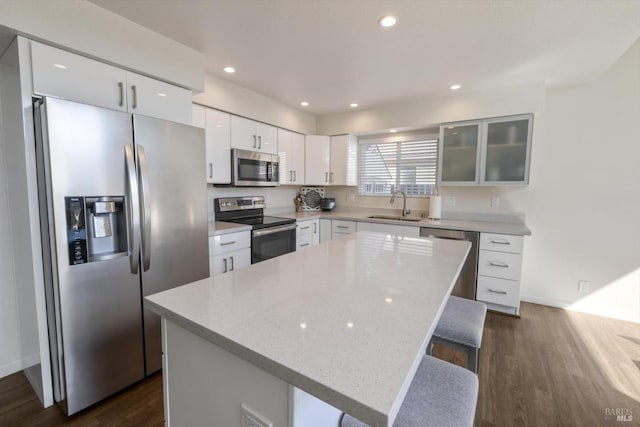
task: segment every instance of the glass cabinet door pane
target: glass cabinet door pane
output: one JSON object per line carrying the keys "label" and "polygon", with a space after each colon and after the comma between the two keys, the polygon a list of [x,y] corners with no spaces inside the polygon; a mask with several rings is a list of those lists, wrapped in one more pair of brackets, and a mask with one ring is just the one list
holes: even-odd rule
{"label": "glass cabinet door pane", "polygon": [[521,120],[487,123],[486,148],[486,156],[484,176],[484,182],[517,182],[525,180],[525,172],[529,126],[530,121],[526,118]]}
{"label": "glass cabinet door pane", "polygon": [[478,147],[479,124],[468,124],[470,125],[452,126],[446,126],[443,131],[442,167],[441,182],[476,182],[476,163]]}

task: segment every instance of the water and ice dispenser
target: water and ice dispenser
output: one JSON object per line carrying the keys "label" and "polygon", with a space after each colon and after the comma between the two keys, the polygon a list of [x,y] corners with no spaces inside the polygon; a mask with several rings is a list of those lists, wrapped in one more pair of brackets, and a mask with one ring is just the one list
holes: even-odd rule
{"label": "water and ice dispenser", "polygon": [[67,239],[69,251],[69,263],[73,265],[105,260],[127,255],[126,211],[125,209],[124,196],[98,196],[94,197],[65,197],[67,220]]}

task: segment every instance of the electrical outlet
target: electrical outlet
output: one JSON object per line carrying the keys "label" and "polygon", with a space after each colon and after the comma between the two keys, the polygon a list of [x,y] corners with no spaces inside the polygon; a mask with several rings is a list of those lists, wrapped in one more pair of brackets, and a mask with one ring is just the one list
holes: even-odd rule
{"label": "electrical outlet", "polygon": [[495,196],[491,198],[491,206],[492,208],[496,208],[499,207],[500,203],[500,197]]}
{"label": "electrical outlet", "polygon": [[578,291],[581,293],[586,293],[590,292],[590,282],[585,280],[579,280],[578,283]]}
{"label": "electrical outlet", "polygon": [[241,409],[242,417],[241,419],[242,423],[242,427],[273,427],[273,423],[249,407],[245,403],[241,403]]}
{"label": "electrical outlet", "polygon": [[454,196],[446,196],[445,199],[445,206],[450,207],[454,207],[456,204],[456,197]]}

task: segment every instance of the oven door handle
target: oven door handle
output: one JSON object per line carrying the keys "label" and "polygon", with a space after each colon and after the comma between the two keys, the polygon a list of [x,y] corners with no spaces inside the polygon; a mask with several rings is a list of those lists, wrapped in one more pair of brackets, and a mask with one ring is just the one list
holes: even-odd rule
{"label": "oven door handle", "polygon": [[295,230],[297,225],[295,223],[291,224],[264,229],[256,230],[252,231],[252,237],[258,237],[262,236],[276,233],[291,230]]}

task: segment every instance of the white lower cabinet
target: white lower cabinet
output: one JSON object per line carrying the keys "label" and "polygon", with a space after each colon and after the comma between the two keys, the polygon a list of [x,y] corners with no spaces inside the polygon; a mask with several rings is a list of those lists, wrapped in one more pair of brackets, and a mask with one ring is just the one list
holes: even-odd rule
{"label": "white lower cabinet", "polygon": [[415,226],[405,226],[399,225],[378,223],[362,222],[357,222],[356,227],[357,231],[368,231],[379,232],[401,236],[414,237],[419,237],[420,228]]}
{"label": "white lower cabinet", "polygon": [[478,265],[478,274],[476,294],[476,299],[485,302],[490,309],[518,315],[519,313],[521,268],[524,236],[518,236],[489,233],[481,233],[480,239]]}
{"label": "white lower cabinet", "polygon": [[212,276],[236,270],[251,264],[251,240],[250,231],[243,231],[233,233],[211,236],[209,237],[210,269],[210,275]]}
{"label": "white lower cabinet", "polygon": [[345,237],[350,234],[356,232],[356,221],[338,220],[332,220],[332,240],[335,239]]}
{"label": "white lower cabinet", "polygon": [[320,231],[319,242],[322,243],[332,240],[332,221],[329,219],[320,219],[320,226],[319,224]]}
{"label": "white lower cabinet", "polygon": [[316,219],[315,220],[297,221],[296,238],[296,250],[298,250],[317,245],[320,241],[320,220]]}

